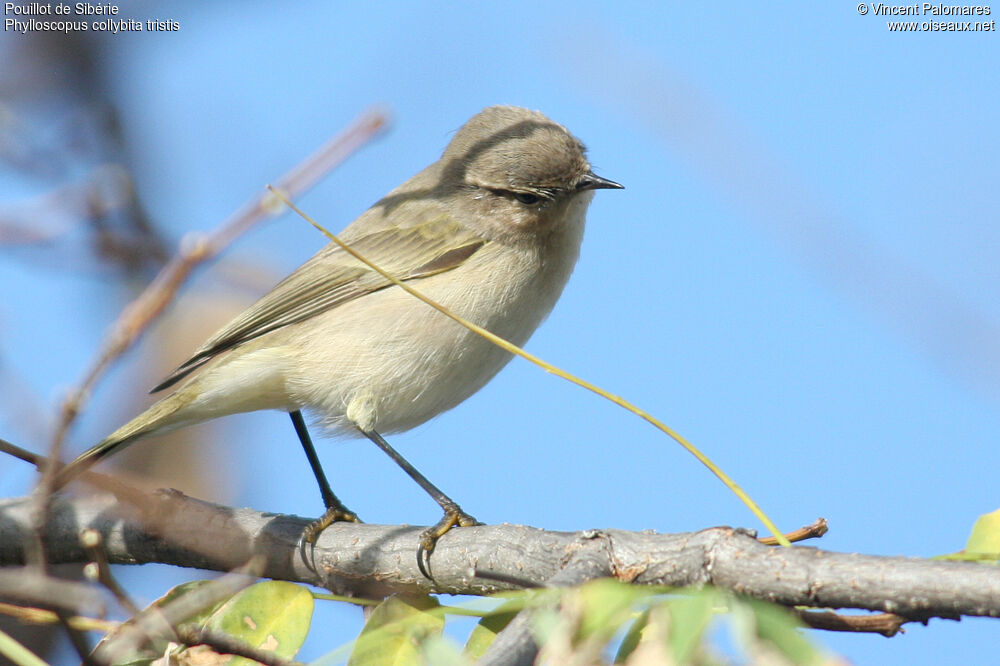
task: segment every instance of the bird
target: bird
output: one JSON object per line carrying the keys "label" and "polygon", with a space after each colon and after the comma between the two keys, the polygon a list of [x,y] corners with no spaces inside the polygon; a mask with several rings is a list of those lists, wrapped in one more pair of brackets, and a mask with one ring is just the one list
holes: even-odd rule
{"label": "bird", "polygon": [[[58,471],[53,486],[60,488],[99,461],[145,437],[227,415],[258,410],[287,411],[317,481],[327,511],[303,531],[310,543],[334,520],[360,520],[334,495],[320,463],[302,412],[313,415],[315,424],[332,436],[365,436],[383,450],[442,507],[443,518],[421,534],[421,547],[427,551],[452,527],[479,524],[389,445],[384,435],[407,431],[456,406],[485,385],[513,356],[423,303],[331,242],[208,340],[151,392],[172,391]],[[554,307],[577,261],[584,232],[586,211],[596,189],[622,189],[621,185],[593,173],[582,141],[540,112],[513,106],[490,106],[473,116],[455,133],[440,158],[377,201],[339,234],[340,239],[370,261],[455,313],[521,347]]]}

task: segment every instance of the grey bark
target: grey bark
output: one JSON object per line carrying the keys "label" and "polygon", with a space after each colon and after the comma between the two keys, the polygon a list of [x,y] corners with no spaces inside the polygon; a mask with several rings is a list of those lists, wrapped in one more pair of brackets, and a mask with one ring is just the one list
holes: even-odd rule
{"label": "grey bark", "polygon": [[[1000,616],[1000,568],[975,563],[838,553],[807,547],[778,548],[762,545],[748,531],[721,526],[691,533],[665,534],[607,529],[568,534],[509,524],[459,528],[442,537],[422,569],[417,550],[423,527],[336,523],[325,530],[313,546],[300,540],[308,519],[215,505],[168,490],[146,495],[129,489],[117,489],[126,502],[107,492],[82,497],[58,496],[54,502],[44,534],[47,555],[52,563],[85,562],[90,558],[79,543],[79,532],[88,528],[100,532],[110,564],[137,564],[155,562],[227,572],[254,561],[254,571],[265,577],[318,585],[338,594],[378,598],[392,594],[484,594],[530,586],[567,586],[605,575],[634,583],[681,587],[711,584],[740,594],[789,606],[863,609],[895,613],[916,621],[933,617]],[[0,501],[0,566],[23,566],[30,520],[30,502],[22,498]],[[537,652],[527,617],[518,617],[502,632],[484,659],[487,664],[530,664]],[[18,585],[18,577],[0,577],[0,596],[10,596]],[[85,613],[82,596],[77,603],[59,604]]]}
{"label": "grey bark", "polygon": [[[421,527],[336,523],[323,532],[315,545],[302,544],[300,537],[308,519],[221,506],[189,498],[173,490],[134,496],[127,505],[108,493],[79,497],[58,496],[44,534],[52,563],[85,562],[89,559],[77,540],[80,530],[91,527],[101,533],[110,563],[124,564],[155,562],[227,572],[259,555],[263,561],[262,576],[314,584],[340,594],[379,597],[394,593],[486,594],[527,585],[543,586],[558,573],[579,543],[582,535],[506,524],[455,529],[441,539],[430,557],[429,578],[421,574],[416,553]],[[745,595],[787,605],[878,610],[916,617],[1000,616],[1000,568],[972,563],[838,553],[807,547],[778,548],[763,546],[745,531],[721,526],[691,533],[663,534],[607,529],[598,533],[606,541],[607,565],[613,576],[633,583],[678,586],[712,584]],[[0,500],[0,566],[22,565],[29,507],[26,499]]]}

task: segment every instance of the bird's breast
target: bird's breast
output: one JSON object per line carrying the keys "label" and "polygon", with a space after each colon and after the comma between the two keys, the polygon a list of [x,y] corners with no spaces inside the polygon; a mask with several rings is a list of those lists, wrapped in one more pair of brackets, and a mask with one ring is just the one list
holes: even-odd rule
{"label": "bird's breast", "polygon": [[[511,358],[510,354],[395,286],[362,297],[321,315],[301,345],[296,364],[299,370],[287,383],[295,401],[318,412],[334,431],[352,431],[358,425],[386,432],[407,430],[458,404],[487,383]],[[566,283],[578,252],[578,244],[559,257],[528,249],[489,243],[458,268],[407,283],[458,315],[518,345],[523,345],[551,310]]]}

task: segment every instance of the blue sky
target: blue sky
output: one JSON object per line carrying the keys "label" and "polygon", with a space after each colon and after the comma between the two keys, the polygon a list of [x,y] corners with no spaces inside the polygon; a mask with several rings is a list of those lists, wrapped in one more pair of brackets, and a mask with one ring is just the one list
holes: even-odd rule
{"label": "blue sky", "polygon": [[[684,434],[732,475],[782,527],[790,530],[824,515],[832,529],[816,546],[839,551],[927,556],[961,549],[976,516],[997,508],[1000,413],[1000,227],[997,216],[1000,66],[997,33],[889,33],[885,18],[858,14],[856,3],[676,3],[303,3],[136,3],[132,17],[178,20],[178,32],[99,35],[111,96],[118,106],[138,187],[149,214],[176,242],[188,231],[211,229],[246,199],[289,169],[373,102],[393,113],[392,128],[301,199],[302,207],[333,230],[343,227],[384,193],[438,157],[456,127],[484,106],[503,102],[535,108],[564,124],[587,144],[596,171],[627,186],[595,195],[580,263],[562,299],[527,349],[642,406]],[[682,532],[721,524],[760,527],[746,509],[686,453],[638,419],[517,359],[488,386],[457,409],[391,442],[478,519],[566,530],[600,527]],[[103,280],[0,255],[0,358],[42,411],[81,377],[107,327],[131,292]],[[228,473],[210,499],[314,517],[322,508],[286,416],[267,413],[229,418],[195,453]],[[439,518],[436,506],[368,442],[323,442],[319,449],[339,495],[368,522],[426,524]],[[820,642],[860,664],[976,663],[995,651],[996,623],[969,619],[910,627],[902,637],[815,635]],[[140,408],[120,404],[120,395],[144,390],[199,343],[193,338],[167,353],[157,330],[98,389],[70,444],[80,451]],[[257,293],[319,249],[324,240],[297,218],[286,216],[253,232],[233,246],[224,264],[259,267]],[[254,287],[234,287],[211,268],[200,273],[176,310],[252,300]],[[0,479],[8,495],[23,492],[31,477],[20,467],[2,461]],[[35,433],[9,411],[0,414],[2,432],[33,445]],[[344,641],[358,630],[352,614],[324,609],[324,621],[343,623]],[[142,593],[154,597],[185,573],[169,572]],[[308,645],[306,658],[320,655],[329,635]],[[19,181],[8,190],[29,197],[33,186]],[[149,576],[123,570],[126,585]],[[2,35],[2,49],[21,37]]]}

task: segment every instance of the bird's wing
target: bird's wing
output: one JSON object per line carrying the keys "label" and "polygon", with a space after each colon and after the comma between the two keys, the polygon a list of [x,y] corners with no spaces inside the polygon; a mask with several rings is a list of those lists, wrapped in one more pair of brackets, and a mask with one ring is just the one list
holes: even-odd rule
{"label": "bird's wing", "polygon": [[[220,353],[279,328],[305,320],[350,301],[391,285],[390,281],[331,243],[213,336],[188,360],[151,391],[156,392],[174,384]],[[420,278],[450,270],[462,264],[488,241],[464,230],[451,216],[439,215],[432,219],[407,228],[391,227],[358,237],[350,246],[384,270],[401,280]]]}

